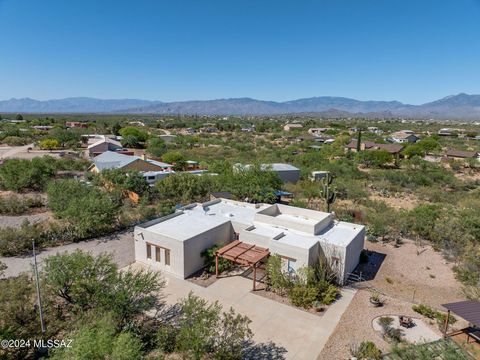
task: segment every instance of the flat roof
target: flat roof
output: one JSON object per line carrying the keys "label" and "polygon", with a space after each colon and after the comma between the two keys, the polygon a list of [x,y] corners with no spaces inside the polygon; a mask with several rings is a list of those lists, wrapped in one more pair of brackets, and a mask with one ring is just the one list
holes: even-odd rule
{"label": "flat roof", "polygon": [[324,230],[318,235],[320,239],[327,243],[328,243],[340,246],[347,246],[351,241],[354,238],[364,229],[363,225],[338,221],[340,222],[334,222],[334,224]]}
{"label": "flat roof", "polygon": [[204,212],[200,213],[197,211],[186,210],[177,215],[166,220],[145,228],[150,232],[169,237],[180,241],[184,241],[204,232],[228,222],[229,218],[205,214]]}
{"label": "flat roof", "polygon": [[[183,241],[205,232],[213,228],[232,221],[246,225],[246,231],[272,239],[278,242],[301,248],[308,249],[320,242],[345,247],[364,229],[364,225],[334,221],[317,235],[310,234],[302,231],[276,225],[254,221],[256,213],[276,205],[262,204],[252,204],[223,199],[219,199],[202,204],[193,204],[182,209],[180,213],[168,216],[162,221],[155,222],[150,226],[146,225],[145,230]],[[281,213],[277,217],[307,224],[316,224],[320,221],[331,215],[327,213],[319,212],[310,215],[310,210],[305,213],[311,217],[288,213],[288,209],[282,209],[287,211],[287,214]]]}
{"label": "flat roof", "polygon": [[[215,201],[204,204],[209,204],[206,206],[208,214],[215,214],[228,220],[235,221],[246,224],[253,224],[253,220],[256,212],[260,211],[264,209],[269,206],[262,204],[258,207],[254,204],[232,201],[233,200],[220,199],[220,201]],[[203,211],[202,207],[201,205],[191,210],[193,211]]]}
{"label": "flat roof", "polygon": [[299,247],[301,248],[308,249],[312,247],[317,244],[320,240],[318,236],[315,236],[302,233],[296,232],[290,230],[286,230],[281,238],[274,240],[275,241],[293,246]]}

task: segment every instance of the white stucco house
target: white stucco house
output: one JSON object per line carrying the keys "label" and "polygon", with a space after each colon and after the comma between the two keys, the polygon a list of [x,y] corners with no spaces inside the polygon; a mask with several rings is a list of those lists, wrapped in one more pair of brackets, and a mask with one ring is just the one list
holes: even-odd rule
{"label": "white stucco house", "polygon": [[203,204],[193,204],[186,206],[167,216],[136,226],[134,232],[136,261],[183,279],[203,268],[204,264],[201,253],[216,244],[225,245],[237,240],[243,243],[254,245],[267,249],[270,254],[278,254],[284,260],[284,268],[290,272],[304,266],[314,265],[323,257],[336,269],[339,282],[343,283],[347,274],[354,271],[359,262],[360,254],[364,246],[365,226],[334,220],[333,214],[278,204],[252,204],[223,199],[217,199]]}

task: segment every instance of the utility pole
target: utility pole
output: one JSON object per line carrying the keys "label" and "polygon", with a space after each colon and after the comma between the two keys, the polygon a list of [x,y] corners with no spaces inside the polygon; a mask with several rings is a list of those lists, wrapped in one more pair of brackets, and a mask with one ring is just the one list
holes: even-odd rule
{"label": "utility pole", "polygon": [[33,239],[32,243],[34,260],[34,268],[35,272],[36,284],[37,299],[38,303],[41,326],[42,333],[45,333],[46,330],[45,327],[43,316],[42,302],[41,300],[40,287],[38,269],[36,255],[35,246],[35,242]]}

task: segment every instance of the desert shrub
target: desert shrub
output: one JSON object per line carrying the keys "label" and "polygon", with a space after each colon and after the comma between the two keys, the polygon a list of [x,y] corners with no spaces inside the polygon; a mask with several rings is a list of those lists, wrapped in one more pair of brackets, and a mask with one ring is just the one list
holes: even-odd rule
{"label": "desert shrub", "polygon": [[[206,271],[212,274],[216,273],[216,258],[215,254],[217,250],[218,250],[223,246],[219,245],[215,245],[203,251],[201,254],[204,260],[204,264]],[[231,270],[234,266],[236,264],[227,259],[219,257],[218,262],[218,269],[220,273]]]}
{"label": "desert shrub", "polygon": [[357,161],[362,164],[368,167],[379,167],[384,166],[392,162],[394,158],[390,153],[385,150],[368,150],[357,153]]}
{"label": "desert shrub", "polygon": [[[440,327],[444,326],[446,319],[446,313],[441,312],[432,308],[427,305],[421,304],[417,305],[412,305],[412,310],[428,318],[432,319],[436,319],[439,326]],[[454,324],[457,320],[452,314],[450,314],[448,326]]]}
{"label": "desert shrub", "polygon": [[412,306],[412,310],[428,318],[433,319],[436,317],[437,311],[428,306],[423,304],[418,304],[420,305],[414,305]]}
{"label": "desert shrub", "polygon": [[35,158],[31,160],[17,159],[8,159],[0,168],[0,185],[6,189],[15,191],[34,190],[42,190],[49,179],[53,177],[55,170],[51,163],[46,158]]}
{"label": "desert shrub", "polygon": [[171,353],[175,350],[176,342],[176,338],[178,333],[178,329],[174,326],[170,324],[160,324],[157,330],[156,337],[156,347],[163,353],[167,353],[167,354]]}
{"label": "desert shrub", "polygon": [[145,195],[148,191],[150,187],[144,176],[138,171],[134,170],[127,171],[123,171],[120,169],[108,169],[102,171],[102,173],[97,176],[98,182],[102,182],[102,180],[105,182],[111,183],[118,186],[122,189],[134,192],[141,196]]}
{"label": "desert shrub", "polygon": [[282,260],[280,256],[276,255],[272,255],[268,258],[267,267],[267,281],[271,289],[275,292],[281,295],[285,295],[291,287],[292,287],[293,283],[290,277],[282,271]]}
{"label": "desert shrub", "polygon": [[17,136],[7,136],[1,141],[4,143],[5,143],[10,146],[21,146],[29,144],[31,141],[31,139],[29,138]]}
{"label": "desert shrub", "polygon": [[381,351],[373,342],[369,341],[363,341],[356,347],[351,348],[350,351],[352,356],[359,359],[364,360],[380,360],[381,358],[382,353]]}
{"label": "desert shrub", "polygon": [[76,227],[77,231],[85,237],[98,234],[97,231],[102,232],[115,226],[118,213],[118,208],[107,194],[97,188],[75,180],[58,180],[50,183],[47,188],[48,204],[58,218],[64,219]]}
{"label": "desert shrub", "polygon": [[440,340],[432,347],[430,343],[411,345],[405,347],[401,347],[396,344],[392,347],[391,353],[395,358],[407,360],[429,360],[433,359],[454,360],[471,360],[471,356],[462,350],[451,340]]}
{"label": "desert shrub", "polygon": [[167,147],[165,143],[161,138],[157,137],[153,137],[148,140],[147,145],[147,152],[152,155],[156,157],[160,157],[167,151]]}
{"label": "desert shrub", "polygon": [[339,289],[334,285],[330,283],[326,282],[322,283],[324,284],[317,284],[317,298],[322,304],[329,305],[335,301],[338,297],[339,293]]}
{"label": "desert shrub", "polygon": [[388,339],[397,343],[401,341],[402,339],[403,333],[401,329],[396,328],[392,327],[393,322],[394,320],[393,318],[388,316],[384,316],[384,317],[379,318],[378,322],[382,329],[382,333],[384,337]]}
{"label": "desert shrub", "polygon": [[44,206],[43,201],[40,196],[28,196],[26,197],[15,195],[6,196],[0,197],[0,214],[11,215],[18,215],[23,214],[32,208],[36,208]]}
{"label": "desert shrub", "polygon": [[208,176],[199,176],[186,173],[177,173],[169,176],[155,183],[155,187],[159,194],[160,200],[167,200],[177,202],[189,203],[193,201],[203,201],[207,199],[207,195],[213,190],[213,179]]}
{"label": "desert shrub", "polygon": [[36,240],[38,246],[43,246],[43,224],[31,224],[27,221],[25,221],[20,228],[14,228],[10,227],[0,228],[0,256],[13,256],[29,252],[32,248],[32,240]]}
{"label": "desert shrub", "polygon": [[295,285],[290,289],[289,294],[289,298],[293,305],[300,307],[307,308],[307,309],[311,307],[313,302],[317,299],[318,291],[317,287],[312,287],[301,285]]}
{"label": "desert shrub", "polygon": [[38,146],[39,144],[40,149],[45,150],[51,150],[60,148],[60,142],[56,139],[46,139],[39,141]]}

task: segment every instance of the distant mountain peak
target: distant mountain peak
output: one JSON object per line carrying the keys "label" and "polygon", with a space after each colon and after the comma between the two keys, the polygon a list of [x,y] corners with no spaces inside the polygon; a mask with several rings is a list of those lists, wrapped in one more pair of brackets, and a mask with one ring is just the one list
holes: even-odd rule
{"label": "distant mountain peak", "polygon": [[299,113],[320,114],[327,116],[360,116],[453,119],[480,120],[480,95],[471,95],[464,93],[459,93],[428,103],[417,105],[404,104],[396,100],[386,101],[369,100],[365,101],[345,97],[329,96],[323,96],[304,98],[282,102],[258,100],[249,97],[188,101],[166,102],[135,99],[100,99],[88,97],[74,97],[41,101],[29,98],[13,98],[9,100],[0,101],[0,113],[114,113],[147,114],[179,114],[232,115],[274,115]]}

